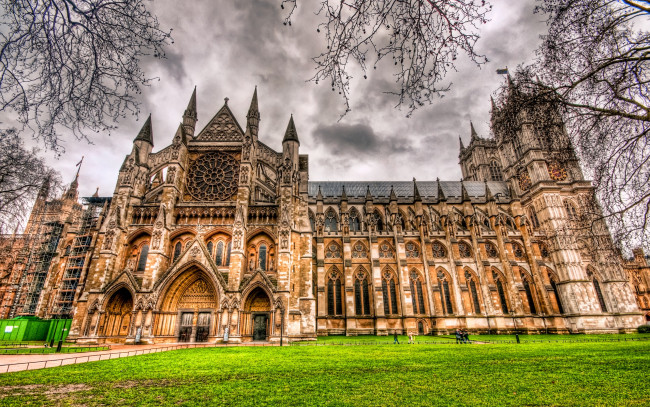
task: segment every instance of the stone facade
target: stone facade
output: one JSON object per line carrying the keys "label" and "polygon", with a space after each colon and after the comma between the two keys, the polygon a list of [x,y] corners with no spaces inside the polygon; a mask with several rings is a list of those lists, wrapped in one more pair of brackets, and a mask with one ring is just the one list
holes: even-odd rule
{"label": "stone facade", "polygon": [[[643,320],[629,280],[605,226],[597,236],[582,236],[578,230],[566,228],[594,190],[584,179],[576,162],[557,164],[532,136],[528,123],[522,122],[517,146],[497,133],[494,139],[479,138],[472,126],[469,147],[461,146],[460,161],[465,181],[359,182],[309,182],[308,156],[299,154],[300,141],[291,117],[279,152],[258,139],[260,115],[255,90],[243,129],[226,103],[200,132],[194,132],[197,119],[195,90],[170,145],[154,153],[151,117],[147,120],[122,164],[112,198],[94,198],[77,206],[68,226],[61,231],[49,279],[40,297],[40,315],[48,317],[66,311],[51,304],[74,273],[68,272],[73,253],[84,258],[77,282],[70,338],[82,342],[268,341],[313,339],[318,335],[390,334],[394,332],[447,333],[461,326],[475,332],[617,332],[635,329]],[[84,218],[92,218],[94,227],[81,227]],[[88,247],[74,251],[77,239]],[[600,251],[585,250],[596,241]],[[2,304],[16,302],[6,294]]]}

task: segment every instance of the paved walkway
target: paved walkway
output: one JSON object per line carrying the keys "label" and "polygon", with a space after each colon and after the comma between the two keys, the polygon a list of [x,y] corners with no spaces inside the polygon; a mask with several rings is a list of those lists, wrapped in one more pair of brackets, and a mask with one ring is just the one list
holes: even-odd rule
{"label": "paved walkway", "polygon": [[263,346],[277,346],[279,345],[265,342],[261,343],[229,344],[199,343],[162,344],[146,345],[123,345],[117,344],[111,345],[111,349],[106,351],[85,352],[85,353],[69,355],[65,354],[30,354],[0,355],[0,374],[4,373],[28,370],[33,370],[103,360],[115,359],[119,358],[180,349],[207,347]]}

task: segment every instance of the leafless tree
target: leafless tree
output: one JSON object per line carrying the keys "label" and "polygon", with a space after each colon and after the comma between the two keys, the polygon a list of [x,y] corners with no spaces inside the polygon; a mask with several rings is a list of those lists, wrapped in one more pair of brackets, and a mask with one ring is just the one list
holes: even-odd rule
{"label": "leafless tree", "polygon": [[78,138],[87,138],[88,134],[110,131],[115,120],[139,112],[136,96],[142,87],[150,82],[140,67],[140,60],[145,56],[164,57],[163,47],[171,41],[171,33],[160,29],[157,19],[147,9],[145,0],[0,0],[3,14],[0,18],[0,112],[4,112],[4,121],[14,120],[31,129],[51,148],[59,148],[59,130],[68,129]]}
{"label": "leafless tree", "polygon": [[[43,159],[39,157],[37,149],[27,150],[14,129],[0,133],[0,233],[10,233],[17,226],[22,223],[29,214],[29,206],[40,192],[47,197],[48,193],[54,192],[61,184],[60,176],[57,172],[46,165]],[[46,188],[41,190],[45,183]]]}
{"label": "leafless tree", "polygon": [[[312,59],[316,65],[316,72],[311,81],[331,84],[332,91],[338,91],[343,97],[347,114],[350,109],[349,96],[352,71],[358,67],[366,79],[370,68],[377,69],[383,61],[392,67],[398,87],[386,91],[397,96],[398,106],[407,105],[409,114],[415,109],[431,102],[450,88],[450,84],[441,84],[448,71],[455,70],[456,59],[463,53],[478,66],[487,62],[487,57],[476,52],[475,44],[478,39],[478,26],[487,22],[486,16],[491,7],[486,1],[476,0],[350,0],[334,1],[322,0],[317,13],[323,20],[316,29],[324,36],[327,44],[326,49]],[[282,7],[289,10],[284,24],[291,24],[291,19],[297,6],[297,0],[282,0]]]}
{"label": "leafless tree", "polygon": [[546,13],[549,32],[543,39],[534,69],[536,77],[528,76],[529,81],[544,85],[558,103],[572,141],[588,174],[594,181],[604,212],[616,240],[628,246],[643,245],[647,250],[650,246],[650,139],[648,133],[650,129],[650,97],[648,86],[650,82],[650,34],[646,31],[650,10],[650,0],[539,0],[537,12]]}

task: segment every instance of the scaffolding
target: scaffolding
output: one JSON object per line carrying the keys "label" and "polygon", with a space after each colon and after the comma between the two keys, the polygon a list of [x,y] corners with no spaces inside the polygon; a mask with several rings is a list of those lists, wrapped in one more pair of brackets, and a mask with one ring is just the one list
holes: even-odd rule
{"label": "scaffolding", "polygon": [[75,297],[82,289],[82,278],[84,274],[84,267],[88,264],[90,255],[92,251],[92,243],[97,231],[98,219],[102,211],[103,206],[106,200],[111,198],[102,198],[94,197],[92,198],[84,198],[84,209],[81,217],[81,221],[70,249],[66,249],[67,260],[65,270],[53,310],[53,314],[58,318],[71,318]]}
{"label": "scaffolding", "polygon": [[[24,277],[24,282],[20,285],[27,288],[24,300],[20,314],[25,315],[35,315],[38,304],[51,264],[52,258],[56,256],[58,244],[63,230],[63,224],[57,221],[44,223],[45,233],[38,237],[40,241],[36,243],[36,248],[30,254]],[[13,308],[9,318],[14,318],[16,311],[16,307]]]}

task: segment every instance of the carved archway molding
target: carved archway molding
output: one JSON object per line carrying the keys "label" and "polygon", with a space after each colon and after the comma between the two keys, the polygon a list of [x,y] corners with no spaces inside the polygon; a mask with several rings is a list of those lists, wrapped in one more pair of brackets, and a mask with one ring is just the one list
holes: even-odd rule
{"label": "carved archway molding", "polygon": [[[155,309],[161,310],[167,301],[171,289],[175,289],[178,295],[183,295],[185,291],[193,284],[200,279],[205,280],[206,283],[210,284],[213,291],[216,297],[214,301],[214,308],[219,309],[219,299],[225,297],[225,282],[222,284],[218,277],[223,277],[211,272],[200,262],[193,260],[173,270],[165,275],[163,279],[159,280],[154,286],[153,291],[157,297]],[[186,273],[190,273],[186,278],[185,286],[174,287],[180,277],[181,279]]]}
{"label": "carved archway molding", "polygon": [[227,284],[224,278],[220,273],[216,272],[217,267],[201,238],[195,238],[190,244],[186,245],[186,248],[168,270],[163,273],[153,286],[152,291],[159,294],[166,291],[171,281],[181,274],[189,268],[195,266],[204,271],[208,276],[218,291],[220,296],[226,291]]}
{"label": "carved archway molding", "polygon": [[122,288],[126,288],[129,292],[134,300],[139,287],[137,282],[129,272],[123,271],[120,275],[105,287],[103,291],[103,298],[101,299],[101,303],[99,307],[100,311],[105,311],[106,302],[110,299],[115,292]]}

